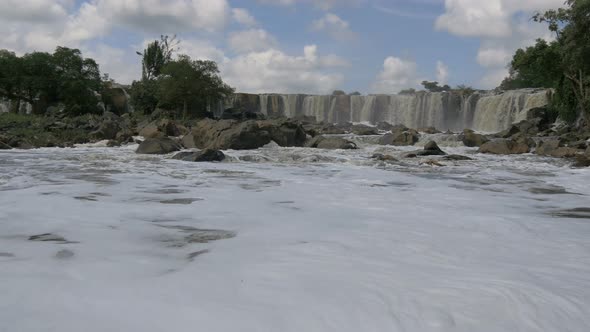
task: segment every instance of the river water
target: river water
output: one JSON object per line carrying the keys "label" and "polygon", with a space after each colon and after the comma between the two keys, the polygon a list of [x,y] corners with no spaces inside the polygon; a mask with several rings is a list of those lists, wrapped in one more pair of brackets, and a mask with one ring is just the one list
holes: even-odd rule
{"label": "river water", "polygon": [[[0,152],[0,331],[294,331],[413,331],[420,332],[435,331],[588,331],[590,324],[590,169],[571,169],[566,161],[529,155],[513,156],[480,155],[450,139],[441,144],[444,151],[472,156],[473,161],[440,161],[445,167],[421,165],[418,159],[386,164],[369,158],[374,152],[399,154],[410,149],[372,145],[369,137],[357,151],[327,151],[299,148],[266,147],[255,151],[228,151],[226,163],[190,163],[172,160],[167,156],[136,156],[134,145],[120,148],[90,147]],[[64,237],[59,241],[30,241],[28,237],[46,233]]]}

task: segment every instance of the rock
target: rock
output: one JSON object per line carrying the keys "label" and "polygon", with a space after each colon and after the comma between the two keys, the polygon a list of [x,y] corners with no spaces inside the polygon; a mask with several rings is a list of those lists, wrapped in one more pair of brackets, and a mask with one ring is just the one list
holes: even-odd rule
{"label": "rock", "polygon": [[183,138],[183,142],[186,147],[204,149],[208,148],[222,150],[233,149],[237,150],[256,149],[274,141],[281,146],[303,146],[307,138],[305,131],[299,122],[283,119],[259,121],[255,121],[251,120],[242,122],[238,122],[233,120],[217,120],[205,119],[197,123],[192,129],[191,133]]}
{"label": "rock", "polygon": [[589,154],[588,151],[583,155],[578,155],[576,158],[576,160],[573,165],[575,167],[590,167],[590,152]]}
{"label": "rock", "polygon": [[358,148],[356,144],[352,142],[342,138],[338,137],[334,137],[316,136],[308,141],[305,145],[307,147],[323,149],[356,149]]}
{"label": "rock", "polygon": [[394,157],[390,155],[386,155],[378,153],[375,153],[371,158],[371,159],[375,159],[380,161],[384,161],[397,162],[398,160]]}
{"label": "rock", "polygon": [[76,254],[72,251],[67,249],[63,249],[63,250],[58,251],[55,256],[56,258],[61,259],[66,259],[71,258]]}
{"label": "rock", "polygon": [[50,233],[43,233],[45,234],[34,235],[29,237],[28,240],[31,241],[52,242],[67,242],[67,240],[63,237],[62,236]]}
{"label": "rock", "polygon": [[451,161],[465,161],[474,160],[471,158],[466,156],[458,155],[450,155],[443,157],[444,160]]}
{"label": "rock", "polygon": [[243,108],[231,108],[224,110],[221,119],[232,120],[241,120],[239,121],[248,120],[263,120],[267,118],[261,113],[254,112],[252,107],[251,110]]}
{"label": "rock", "polygon": [[118,119],[107,119],[101,123],[98,129],[90,133],[89,135],[92,139],[101,140],[109,140],[116,139],[117,134],[121,129]]}
{"label": "rock", "polygon": [[383,121],[377,124],[377,129],[385,131],[391,131],[394,127],[393,125],[387,122]]}
{"label": "rock", "polygon": [[406,158],[414,158],[423,156],[427,156],[446,155],[446,153],[439,148],[435,141],[430,141],[425,145],[423,150],[419,150],[406,153],[403,156]]}
{"label": "rock", "polygon": [[465,129],[462,136],[462,140],[464,145],[468,147],[480,147],[484,144],[488,142],[489,140],[486,136],[479,134],[475,133],[474,131],[469,129]]}
{"label": "rock", "polygon": [[435,166],[442,167],[447,166],[441,163],[436,160],[430,159],[432,160],[428,160],[420,162],[420,165],[424,165]]}
{"label": "rock", "polygon": [[442,132],[438,130],[434,127],[424,127],[426,128],[422,128],[418,129],[418,132],[429,134],[438,134]]}
{"label": "rock", "polygon": [[482,153],[505,155],[512,154],[520,154],[529,153],[530,149],[529,145],[517,141],[512,139],[494,139],[484,144],[480,147],[479,152]]}
{"label": "rock", "polygon": [[402,126],[403,128],[396,126],[392,131],[392,133],[389,133],[382,136],[379,141],[379,144],[384,145],[407,146],[413,145],[418,142],[420,136],[418,132],[412,129],[408,129]]}
{"label": "rock", "polygon": [[136,152],[138,154],[167,154],[176,151],[180,151],[181,147],[177,142],[169,138],[148,138],[140,144]]}
{"label": "rock", "polygon": [[559,158],[575,157],[576,155],[584,153],[582,152],[584,151],[575,147],[566,147],[562,138],[554,137],[553,138],[543,139],[538,142],[536,148],[535,153],[539,155],[548,156]]}
{"label": "rock", "polygon": [[378,135],[379,133],[377,128],[364,125],[355,125],[351,128],[351,132],[356,135],[361,136]]}
{"label": "rock", "polygon": [[169,136],[175,137],[183,135],[189,132],[187,128],[171,120],[165,119],[159,119],[151,122],[143,126],[139,131],[139,135],[148,138],[159,138]]}
{"label": "rock", "polygon": [[330,124],[331,125],[326,125],[320,128],[319,133],[325,135],[340,135],[345,134],[349,131],[351,126],[348,124],[342,124],[338,125]]}
{"label": "rock", "polygon": [[528,137],[536,136],[539,133],[547,129],[548,124],[544,123],[541,118],[536,118],[532,119],[524,120],[518,123],[514,124],[508,129],[497,134],[501,138],[514,138],[515,135],[518,135]]}
{"label": "rock", "polygon": [[106,145],[108,146],[106,147],[120,147],[121,145],[122,144],[118,141],[116,140],[109,140]]}
{"label": "rock", "polygon": [[207,162],[222,161],[225,159],[225,155],[222,151],[210,149],[200,151],[196,152],[181,152],[173,156],[172,159],[187,161],[194,162]]}

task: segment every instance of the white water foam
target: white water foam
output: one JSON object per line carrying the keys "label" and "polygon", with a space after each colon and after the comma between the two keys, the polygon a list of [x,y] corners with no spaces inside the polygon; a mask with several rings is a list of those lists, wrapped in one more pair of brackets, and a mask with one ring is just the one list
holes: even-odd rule
{"label": "white water foam", "polygon": [[[330,151],[272,147],[251,151],[228,151],[228,163],[188,163],[157,156],[135,156],[134,147],[106,148],[47,149],[0,152],[0,331],[342,331],[499,331],[587,331],[590,323],[590,220],[569,218],[557,211],[588,206],[590,169],[571,170],[565,161],[533,156],[491,156],[474,154],[474,149],[446,147],[447,152],[467,154],[477,160],[465,162],[443,162],[447,167],[420,166],[418,159],[390,165],[368,159],[373,152],[397,154],[413,149],[367,145],[356,151]],[[208,243],[181,244],[190,228],[234,231],[237,237]],[[58,234],[75,243],[31,242],[27,237],[44,233]],[[67,249],[75,256],[56,254]]]}

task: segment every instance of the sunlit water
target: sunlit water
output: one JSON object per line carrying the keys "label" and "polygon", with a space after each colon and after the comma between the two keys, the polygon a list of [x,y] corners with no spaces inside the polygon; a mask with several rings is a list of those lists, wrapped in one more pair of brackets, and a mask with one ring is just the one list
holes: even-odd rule
{"label": "sunlit water", "polygon": [[[89,147],[0,152],[0,331],[298,331],[466,331],[586,331],[590,330],[590,169],[571,169],[566,161],[534,156],[485,156],[441,136],[446,151],[472,156],[476,161],[440,161],[445,167],[420,165],[420,159],[387,164],[369,159],[374,152],[398,154],[413,148],[381,147],[369,144],[376,138],[363,138],[360,150],[343,152],[295,148],[267,148],[254,151],[226,151],[230,159],[222,163],[191,163],[172,160],[167,156],[141,156],[134,153],[135,146],[116,148]],[[66,242],[29,242],[29,236],[50,233],[64,237]]]}

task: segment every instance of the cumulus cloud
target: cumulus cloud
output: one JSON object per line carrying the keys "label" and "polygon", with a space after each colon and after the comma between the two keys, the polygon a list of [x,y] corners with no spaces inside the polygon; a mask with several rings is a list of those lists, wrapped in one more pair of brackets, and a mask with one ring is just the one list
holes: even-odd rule
{"label": "cumulus cloud", "polygon": [[484,1],[476,0],[445,0],[445,13],[436,20],[435,27],[439,30],[445,30],[455,35],[469,37],[476,37],[481,39],[481,44],[476,59],[479,64],[487,69],[485,76],[481,79],[480,83],[483,88],[492,88],[497,87],[507,73],[506,69],[516,49],[533,44],[535,39],[539,38],[552,39],[545,26],[529,22],[528,18],[535,12],[563,6],[563,0],[488,0]]}
{"label": "cumulus cloud", "polygon": [[446,84],[448,80],[449,74],[449,69],[447,65],[441,61],[437,61],[436,68],[436,77],[437,81],[441,84]]}
{"label": "cumulus cloud", "polygon": [[45,23],[52,22],[65,18],[67,14],[66,2],[58,0],[2,0],[0,3],[0,19],[8,21],[26,21],[36,23],[41,22]]}
{"label": "cumulus cloud", "polygon": [[418,85],[417,72],[417,65],[415,61],[411,60],[405,60],[398,57],[390,56],[385,59],[382,70],[378,75],[372,87],[373,92],[378,93],[390,94],[395,93],[407,88],[413,88]]}
{"label": "cumulus cloud", "polygon": [[356,38],[356,34],[351,30],[349,22],[344,20],[338,16],[332,13],[327,13],[325,16],[317,20],[312,23],[311,28],[314,31],[324,32],[336,40],[345,41],[351,40]]}
{"label": "cumulus cloud", "polygon": [[276,39],[264,29],[251,29],[243,31],[235,32],[230,34],[228,42],[232,50],[239,53],[243,53],[266,50],[270,48],[275,47],[277,43]]}
{"label": "cumulus cloud", "polygon": [[343,80],[343,76],[331,70],[345,63],[341,60],[335,61],[335,56],[328,57],[319,55],[317,46],[309,45],[304,48],[303,55],[295,56],[287,54],[279,50],[273,49],[260,52],[253,52],[237,56],[223,64],[222,72],[226,80],[240,91],[252,93],[276,92],[291,93],[327,93],[339,87]]}
{"label": "cumulus cloud", "polygon": [[258,23],[255,18],[251,15],[247,9],[241,8],[235,8],[233,9],[232,10],[232,16],[234,20],[235,21],[240,24],[251,27],[256,25],[257,27]]}

